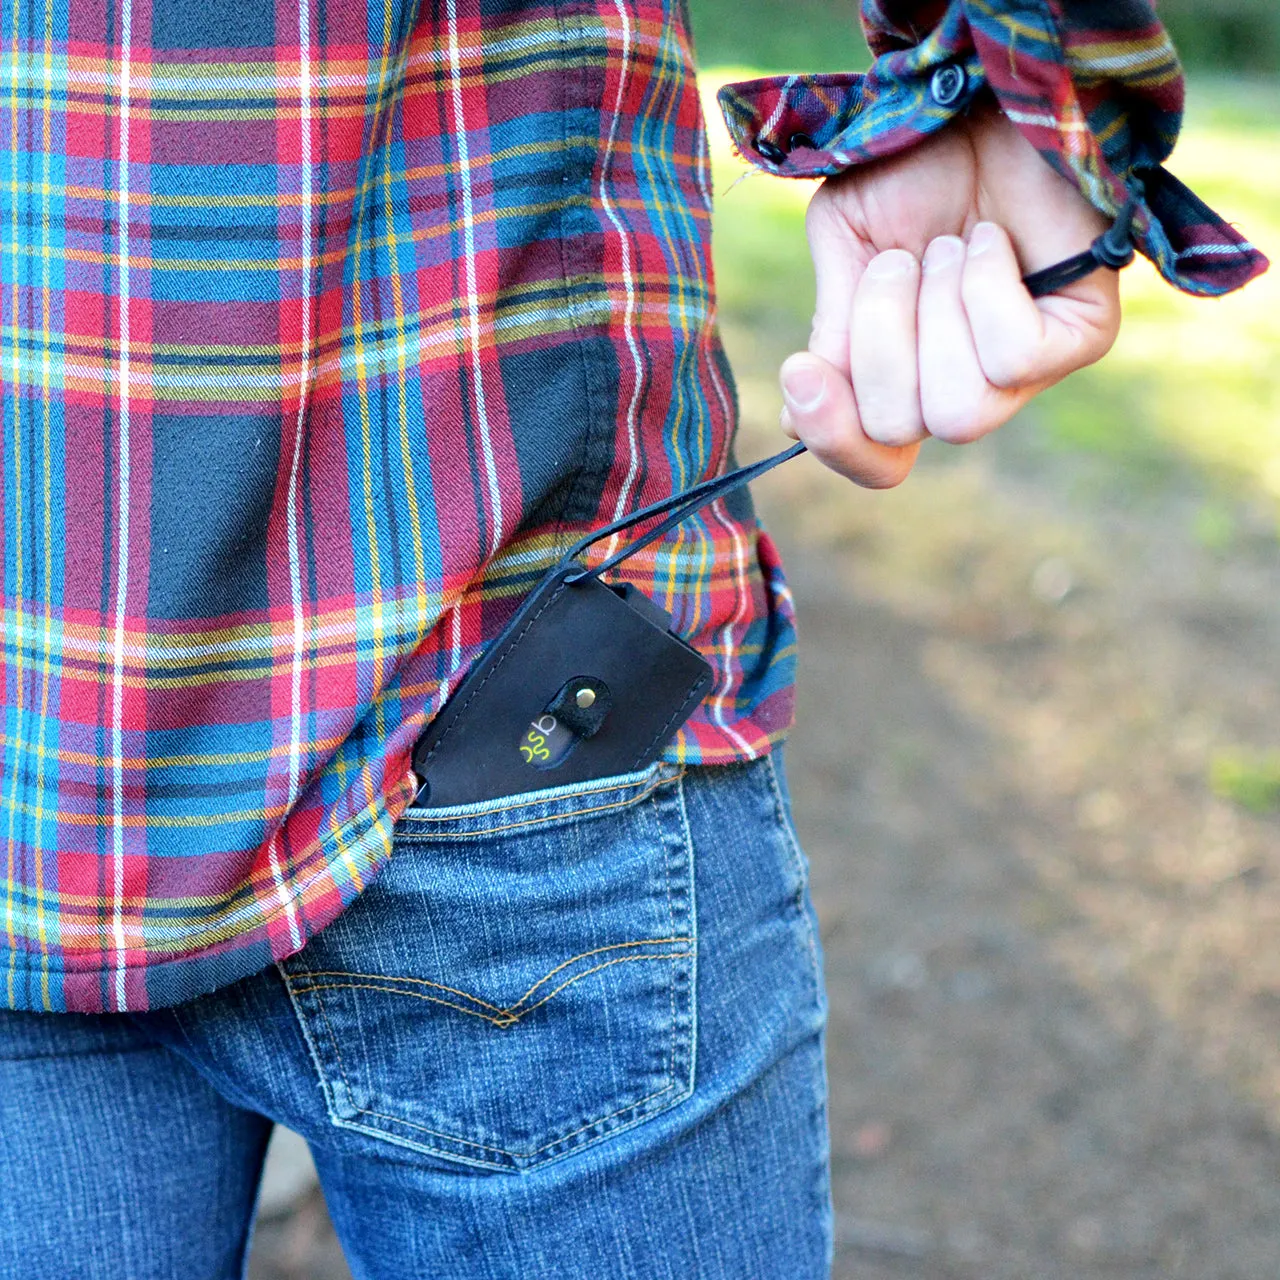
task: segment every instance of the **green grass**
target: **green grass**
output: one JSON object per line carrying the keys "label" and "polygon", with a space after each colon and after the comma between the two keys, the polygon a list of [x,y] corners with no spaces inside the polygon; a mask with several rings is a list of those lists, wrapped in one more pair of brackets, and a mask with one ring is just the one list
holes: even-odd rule
{"label": "green grass", "polygon": [[793,71],[843,71],[863,69],[871,59],[861,33],[856,0],[790,0],[784,5],[775,0],[689,0],[698,61],[702,67],[751,66],[760,74]]}
{"label": "green grass", "polygon": [[1210,783],[1214,793],[1225,799],[1229,799],[1254,813],[1263,814],[1274,812],[1280,808],[1280,753],[1223,752],[1214,757],[1210,766]]}
{"label": "green grass", "polygon": [[1198,68],[1224,68],[1252,72],[1274,72],[1280,65],[1280,17],[1274,0],[1215,0],[1211,5],[1199,0],[1161,0],[1158,13],[1170,31],[1186,65]]}

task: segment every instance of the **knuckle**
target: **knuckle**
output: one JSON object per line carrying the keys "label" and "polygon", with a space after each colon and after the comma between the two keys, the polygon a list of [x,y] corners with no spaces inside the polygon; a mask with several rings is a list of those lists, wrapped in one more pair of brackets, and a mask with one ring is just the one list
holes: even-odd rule
{"label": "knuckle", "polygon": [[824,183],[815,190],[808,203],[805,216],[806,224],[811,225],[831,217],[834,197],[828,186]]}
{"label": "knuckle", "polygon": [[908,424],[896,423],[888,426],[874,429],[866,429],[866,434],[878,444],[896,448],[913,444],[924,438],[926,433],[922,424]]}
{"label": "knuckle", "polygon": [[865,434],[871,439],[881,444],[897,446],[913,443],[924,435],[924,424],[920,412],[913,413],[899,402],[860,392],[858,399],[859,414]]}
{"label": "knuckle", "polygon": [[949,444],[962,444],[971,442],[985,433],[985,425],[980,417],[976,406],[956,403],[945,403],[931,409],[925,416],[925,427],[930,436]]}
{"label": "knuckle", "polygon": [[1119,336],[1120,318],[1118,311],[1112,312],[1108,311],[1097,317],[1089,317],[1085,322],[1072,324],[1068,330],[1070,341],[1063,358],[1059,363],[1059,377],[1100,361],[1111,351]]}
{"label": "knuckle", "polygon": [[1113,313],[1108,316],[1107,323],[1101,328],[1093,357],[1094,361],[1103,359],[1114,347],[1119,337],[1121,322],[1120,311],[1118,305]]}
{"label": "knuckle", "polygon": [[914,451],[905,451],[904,454],[865,473],[860,480],[862,487],[874,490],[885,490],[897,487],[907,478],[914,464],[915,456]]}
{"label": "knuckle", "polygon": [[827,468],[864,488],[887,489],[900,485],[912,469],[917,451],[914,447],[905,448],[888,455],[873,445],[869,447],[863,433],[853,421],[842,420],[838,423],[828,424],[819,439],[802,430],[801,435],[813,455]]}
{"label": "knuckle", "polygon": [[1003,390],[1020,388],[1037,380],[1037,359],[1034,351],[1018,343],[1000,341],[990,344],[990,350],[981,356],[983,371],[988,381],[994,386]]}
{"label": "knuckle", "polygon": [[847,228],[841,215],[838,192],[829,183],[825,183],[815,191],[808,204],[805,215],[805,228],[810,241],[829,239],[847,233]]}

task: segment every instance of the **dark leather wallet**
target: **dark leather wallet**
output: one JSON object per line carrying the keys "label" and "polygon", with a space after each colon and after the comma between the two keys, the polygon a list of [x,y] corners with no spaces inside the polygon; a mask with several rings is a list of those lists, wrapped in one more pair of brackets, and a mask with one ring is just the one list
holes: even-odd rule
{"label": "dark leather wallet", "polygon": [[632,587],[610,587],[574,563],[547,576],[461,684],[414,748],[414,769],[424,785],[415,804],[435,807],[458,805],[636,771],[653,762],[711,687],[714,673],[705,658],[670,631],[670,617],[658,605]]}

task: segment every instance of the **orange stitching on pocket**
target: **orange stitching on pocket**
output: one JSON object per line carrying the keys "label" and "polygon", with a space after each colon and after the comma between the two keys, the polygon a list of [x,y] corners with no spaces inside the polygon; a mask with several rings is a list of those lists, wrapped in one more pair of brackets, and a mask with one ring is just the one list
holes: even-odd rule
{"label": "orange stitching on pocket", "polygon": [[581,953],[555,967],[529,988],[506,1012],[523,1005],[533,994],[536,990],[551,979],[557,974],[580,960],[617,949],[677,943],[688,943],[692,940],[687,937],[673,937],[645,939],[623,944],[613,944]]}
{"label": "orange stitching on pocket", "polygon": [[[308,971],[308,977],[313,981],[319,978],[359,978],[398,982],[430,987],[456,995],[499,1014],[506,1014],[525,1003],[537,989],[567,967],[585,958],[613,950],[676,943],[689,943],[690,937],[672,937],[643,939],[621,944],[612,944],[575,955],[554,968],[536,982],[510,1006],[498,1006],[462,990],[429,980],[410,976],[378,973],[374,974],[349,971]],[[346,984],[321,983],[314,985],[331,987]]]}
{"label": "orange stitching on pocket", "polygon": [[[471,839],[534,826],[593,813],[601,813],[638,803],[658,788],[685,776],[683,771],[673,775],[656,777],[639,796],[632,796],[610,803],[548,814],[518,822],[464,831],[451,831],[439,834],[402,831],[401,836],[410,839],[417,837],[430,840],[441,839]],[[408,816],[409,822],[456,822],[465,820],[467,815],[429,816],[429,812],[419,817]],[[617,785],[599,789],[603,791],[617,790]],[[632,787],[645,785],[645,783],[625,784]],[[598,791],[582,794],[598,794]],[[526,801],[526,805],[538,802]]]}
{"label": "orange stitching on pocket", "polygon": [[517,1019],[504,1018],[505,1010],[497,1010],[500,1016],[495,1017],[428,994],[375,983],[327,982],[294,988],[296,994],[316,993],[327,990],[344,989],[361,989],[377,991],[419,999],[438,1004],[504,1027]]}
{"label": "orange stitching on pocket", "polygon": [[364,989],[411,997],[442,1005],[490,1022],[504,1030],[523,1019],[527,1014],[547,1003],[557,994],[583,978],[617,964],[647,960],[673,960],[691,957],[691,951],[668,953],[654,953],[618,958],[593,967],[567,980],[541,1000],[517,1013],[520,1003],[498,1011],[499,1017],[494,1017],[428,994],[375,983],[328,982],[294,988],[296,995],[336,989]]}
{"label": "orange stitching on pocket", "polygon": [[513,1020],[518,1020],[550,1001],[557,994],[581,979],[615,965],[649,959],[678,959],[691,957],[693,952],[666,953],[621,957],[593,967],[568,979],[545,997],[514,1016]]}
{"label": "orange stitching on pocket", "polygon": [[372,974],[347,971],[310,971],[308,977],[314,982],[308,990],[345,985],[340,983],[314,983],[316,978],[360,978],[409,983],[430,987],[456,995],[500,1014],[506,1012],[505,1008],[485,1001],[467,992],[425,979],[391,974]]}

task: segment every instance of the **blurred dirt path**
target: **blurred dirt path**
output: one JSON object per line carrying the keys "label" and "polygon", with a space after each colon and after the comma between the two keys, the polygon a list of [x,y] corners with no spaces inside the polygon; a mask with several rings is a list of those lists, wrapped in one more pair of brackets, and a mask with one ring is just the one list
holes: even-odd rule
{"label": "blurred dirt path", "polygon": [[[839,1222],[836,1280],[1276,1280],[1280,1262],[1280,817],[1252,815],[1212,793],[1207,780],[1213,754],[1230,745],[1274,746],[1279,719],[1280,571],[1273,530],[1242,510],[1229,554],[1199,546],[1178,494],[1097,497],[1093,479],[1019,452],[1018,427],[1001,443],[967,452],[961,465],[939,452],[895,495],[856,494],[805,459],[759,485],[758,504],[782,546],[802,624],[801,714],[786,757],[823,932],[831,1007],[830,1059],[834,1190]],[[294,1214],[259,1228],[253,1280],[346,1280],[321,1203],[313,1196]],[[764,395],[748,395],[743,457],[758,457],[779,445]]]}
{"label": "blurred dirt path", "polygon": [[1089,927],[1018,848],[1029,832],[1040,841],[1062,839],[1007,786],[998,743],[956,711],[928,672],[937,633],[836,586],[842,567],[809,553],[791,558],[805,641],[799,729],[788,752],[788,768],[823,928],[829,989],[834,1194],[842,1225],[837,1278],[972,1277],[987,1280],[1126,1277],[1270,1280],[1280,1273],[1280,1148],[1260,1111],[1201,1070],[1183,1037],[1123,975],[1114,975],[1102,1000],[1054,957],[1060,935]]}

